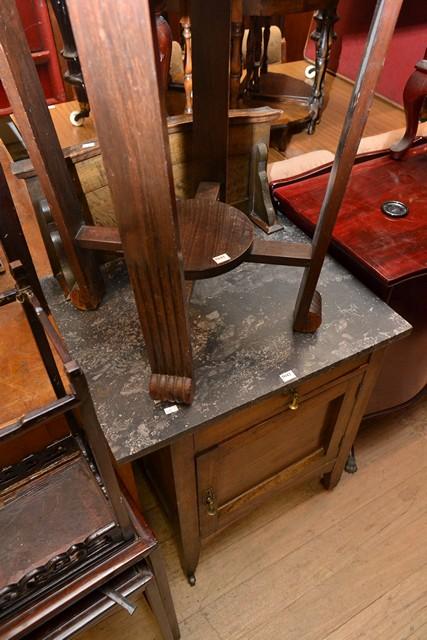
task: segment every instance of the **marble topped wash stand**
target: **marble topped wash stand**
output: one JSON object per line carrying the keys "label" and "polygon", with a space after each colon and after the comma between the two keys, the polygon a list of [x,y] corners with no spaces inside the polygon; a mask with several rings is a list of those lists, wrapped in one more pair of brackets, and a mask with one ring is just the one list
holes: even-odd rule
{"label": "marble topped wash stand", "polygon": [[[222,276],[197,282],[189,305],[196,377],[196,393],[192,406],[155,403],[147,394],[150,372],[132,292],[123,263],[107,266],[105,298],[96,311],[80,312],[64,299],[58,284],[52,277],[42,282],[51,310],[72,354],[84,368],[100,421],[118,464],[131,464],[137,478],[143,466],[177,530],[183,569],[192,585],[202,542],[258,505],[272,493],[313,477],[321,478],[326,488],[333,488],[341,476],[388,344],[410,333],[410,325],[331,259],[327,259],[319,282],[323,301],[323,323],[316,334],[295,333],[292,329],[293,302],[297,294],[301,272],[296,268],[246,264]],[[280,235],[285,239],[300,240],[306,237],[288,222]]]}

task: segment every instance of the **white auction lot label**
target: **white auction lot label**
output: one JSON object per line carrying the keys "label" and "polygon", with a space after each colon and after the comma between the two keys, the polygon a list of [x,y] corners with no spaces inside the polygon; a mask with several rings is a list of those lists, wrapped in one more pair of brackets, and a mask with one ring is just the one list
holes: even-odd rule
{"label": "white auction lot label", "polygon": [[174,405],[164,408],[164,413],[168,415],[174,413],[178,411],[178,409],[177,405]]}
{"label": "white auction lot label", "polygon": [[218,264],[220,264],[228,261],[231,259],[229,255],[225,253],[214,257],[213,256],[213,260]]}
{"label": "white auction lot label", "polygon": [[297,376],[295,374],[292,370],[288,370],[288,371],[281,373],[280,376],[281,380],[285,383],[290,381],[296,379]]}

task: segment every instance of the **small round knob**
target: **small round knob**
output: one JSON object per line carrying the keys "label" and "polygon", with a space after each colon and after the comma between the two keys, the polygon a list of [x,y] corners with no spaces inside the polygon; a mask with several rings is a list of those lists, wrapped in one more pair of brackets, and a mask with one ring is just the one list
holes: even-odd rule
{"label": "small round knob", "polygon": [[298,392],[294,390],[293,392],[292,390],[292,399],[288,406],[289,409],[293,411],[297,410],[299,406],[299,396]]}

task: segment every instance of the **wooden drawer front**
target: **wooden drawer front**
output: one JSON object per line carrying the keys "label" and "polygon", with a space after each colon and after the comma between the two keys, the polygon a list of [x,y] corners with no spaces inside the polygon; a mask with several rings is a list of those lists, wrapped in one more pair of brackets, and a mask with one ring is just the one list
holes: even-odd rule
{"label": "wooden drawer front", "polygon": [[[283,391],[279,391],[273,395],[247,407],[222,419],[217,423],[198,431],[194,435],[195,448],[198,453],[213,446],[235,434],[246,430],[250,427],[260,423],[286,410],[292,395],[292,390],[288,386]],[[303,382],[298,384],[296,388],[302,400],[315,394],[349,376],[353,376],[366,370],[369,356],[365,354],[330,370],[319,376],[315,376]]]}
{"label": "wooden drawer front", "polygon": [[328,388],[324,391],[301,402],[297,410],[293,411],[288,408],[259,424],[223,442],[206,452],[197,456],[197,473],[201,536],[209,535],[238,517],[256,500],[267,492],[295,481],[297,477],[303,478],[318,468],[320,474],[326,471],[327,464],[335,459],[352,409],[362,374],[357,374]]}

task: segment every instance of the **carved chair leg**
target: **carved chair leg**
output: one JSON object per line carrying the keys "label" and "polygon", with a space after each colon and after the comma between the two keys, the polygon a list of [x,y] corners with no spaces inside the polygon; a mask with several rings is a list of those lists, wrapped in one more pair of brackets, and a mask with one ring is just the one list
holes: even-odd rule
{"label": "carved chair leg", "polygon": [[319,10],[315,13],[315,18],[317,25],[316,30],[312,33],[311,38],[316,42],[316,52],[315,75],[312,93],[310,103],[310,119],[308,127],[308,133],[313,134],[317,123],[319,122],[324,100],[324,83],[332,44],[336,36],[334,29],[334,25],[338,18],[335,7],[329,9]]}
{"label": "carved chair leg", "polygon": [[264,17],[264,25],[263,48],[263,54],[262,56],[260,72],[264,74],[268,72],[268,49],[270,37],[271,23],[271,17]]}
{"label": "carved chair leg", "polygon": [[245,63],[246,69],[246,73],[241,85],[241,93],[245,94],[252,85],[255,69],[254,62],[255,64],[254,51],[254,33],[255,17],[251,16],[250,19],[250,23],[246,45],[246,58]]}
{"label": "carved chair leg", "polygon": [[243,15],[241,2],[237,0],[232,4],[231,31],[231,50],[230,73],[230,108],[237,108],[241,89],[241,78],[243,66],[242,63],[242,45],[244,29],[243,28]]}
{"label": "carved chair leg", "polygon": [[51,0],[51,5],[56,17],[63,41],[64,47],[61,53],[67,64],[67,70],[64,74],[64,80],[74,87],[75,94],[79,103],[79,111],[73,111],[70,115],[71,122],[76,126],[80,126],[83,122],[84,118],[88,117],[90,113],[90,107],[75,43],[68,12],[65,0]]}
{"label": "carved chair leg", "polygon": [[257,143],[253,148],[251,158],[251,163],[249,181],[249,196],[248,215],[252,221],[269,234],[282,229],[283,225],[279,223],[272,203],[271,198],[267,175],[267,167],[268,149],[266,143]]}
{"label": "carved chair leg", "polygon": [[253,41],[253,64],[254,66],[252,79],[250,84],[249,89],[255,92],[259,91],[260,72],[262,63],[262,18],[258,16],[254,16],[253,29],[254,34]]}
{"label": "carved chair leg", "polygon": [[408,80],[405,86],[403,97],[406,119],[406,130],[402,139],[397,143],[391,147],[392,154],[395,159],[400,159],[410,147],[417,133],[418,125],[419,120],[424,101],[427,95],[427,51],[426,49],[425,58],[416,64],[415,70]]}

